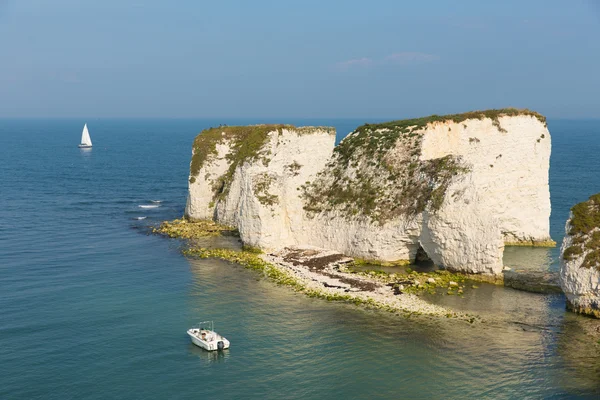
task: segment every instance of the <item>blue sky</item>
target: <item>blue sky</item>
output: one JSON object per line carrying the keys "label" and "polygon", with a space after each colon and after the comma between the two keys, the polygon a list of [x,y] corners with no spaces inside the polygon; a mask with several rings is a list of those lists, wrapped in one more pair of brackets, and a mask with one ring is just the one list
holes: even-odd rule
{"label": "blue sky", "polygon": [[196,1],[59,0],[0,0],[0,117],[264,117],[275,118],[344,117],[399,118],[510,106],[531,108],[554,118],[600,118],[600,0],[439,1],[361,0]]}

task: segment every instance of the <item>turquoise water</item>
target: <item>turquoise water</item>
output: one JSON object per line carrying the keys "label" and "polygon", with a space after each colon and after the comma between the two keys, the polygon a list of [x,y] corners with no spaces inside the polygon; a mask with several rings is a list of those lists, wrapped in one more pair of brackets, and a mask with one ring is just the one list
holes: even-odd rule
{"label": "turquoise water", "polygon": [[[178,242],[146,234],[148,225],[183,215],[191,142],[199,130],[222,123],[255,123],[260,121],[160,120],[87,120],[95,147],[90,152],[77,149],[83,120],[1,120],[0,133],[0,399],[199,398],[206,395],[215,398],[598,398],[600,391],[600,355],[591,351],[580,326],[585,319],[564,312],[564,297],[536,295],[486,285],[469,297],[444,299],[458,308],[499,316],[496,323],[474,324],[435,319],[406,319],[393,315],[307,298],[263,280],[253,272],[225,262],[213,260],[188,260],[180,255]],[[599,190],[600,121],[549,121],[553,140],[551,175],[552,236],[559,242],[569,207]],[[230,351],[209,354],[191,345],[184,331],[195,322],[214,319],[217,330],[233,342]],[[556,269],[557,250],[510,255],[525,267]],[[364,121],[284,121],[299,124],[335,124],[341,136]],[[156,209],[143,209],[137,206],[160,204]]]}

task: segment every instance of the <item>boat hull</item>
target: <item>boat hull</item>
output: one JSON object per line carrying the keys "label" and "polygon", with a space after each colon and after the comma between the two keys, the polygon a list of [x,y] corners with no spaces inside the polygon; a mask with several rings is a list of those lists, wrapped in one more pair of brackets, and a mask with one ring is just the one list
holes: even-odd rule
{"label": "boat hull", "polygon": [[90,145],[81,144],[77,146],[80,148],[92,148],[92,146]]}
{"label": "boat hull", "polygon": [[[191,330],[188,330],[188,334],[193,344],[208,351],[212,351],[228,349],[230,345],[229,341],[219,335],[218,337],[213,340],[203,340],[197,337],[195,333]],[[221,348],[219,348],[219,342],[223,343]]]}

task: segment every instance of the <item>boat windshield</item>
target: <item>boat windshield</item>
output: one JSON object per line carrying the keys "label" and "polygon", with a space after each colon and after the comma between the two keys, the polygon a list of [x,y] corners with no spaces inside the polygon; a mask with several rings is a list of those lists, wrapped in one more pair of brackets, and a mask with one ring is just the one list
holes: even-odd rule
{"label": "boat windshield", "polygon": [[214,328],[213,321],[202,321],[204,322],[199,322],[197,326],[194,327],[201,330],[206,330],[213,331],[214,333]]}

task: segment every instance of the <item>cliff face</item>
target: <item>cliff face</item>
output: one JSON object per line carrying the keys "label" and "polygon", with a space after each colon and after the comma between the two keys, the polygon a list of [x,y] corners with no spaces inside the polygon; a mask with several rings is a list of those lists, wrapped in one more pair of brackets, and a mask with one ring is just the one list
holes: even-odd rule
{"label": "cliff face", "polygon": [[561,264],[560,279],[561,287],[567,298],[567,307],[572,311],[593,316],[600,319],[600,194],[596,194],[587,201],[576,205],[572,208],[570,217],[566,224],[566,234],[561,247]]}
{"label": "cliff face", "polygon": [[310,245],[338,251],[351,256],[382,261],[406,261],[414,259],[420,246],[435,263],[451,269],[474,273],[497,273],[501,271],[504,242],[527,243],[548,241],[550,207],[548,183],[550,139],[543,117],[531,112],[507,109],[361,126],[334,148],[334,131],[329,128],[296,128],[289,126],[268,126],[215,128],[204,132],[196,138],[191,168],[189,193],[186,216],[197,219],[213,218],[220,222],[238,227],[243,241],[250,245],[272,250],[292,245]]}
{"label": "cliff face", "polygon": [[335,142],[335,130],[331,128],[296,127],[280,125],[258,125],[260,126],[212,128],[199,135],[194,144],[186,216],[193,219],[212,219],[237,228],[245,244],[266,249],[276,249],[301,243],[312,234],[306,230],[302,199],[300,195],[301,186],[316,175],[330,158]]}

